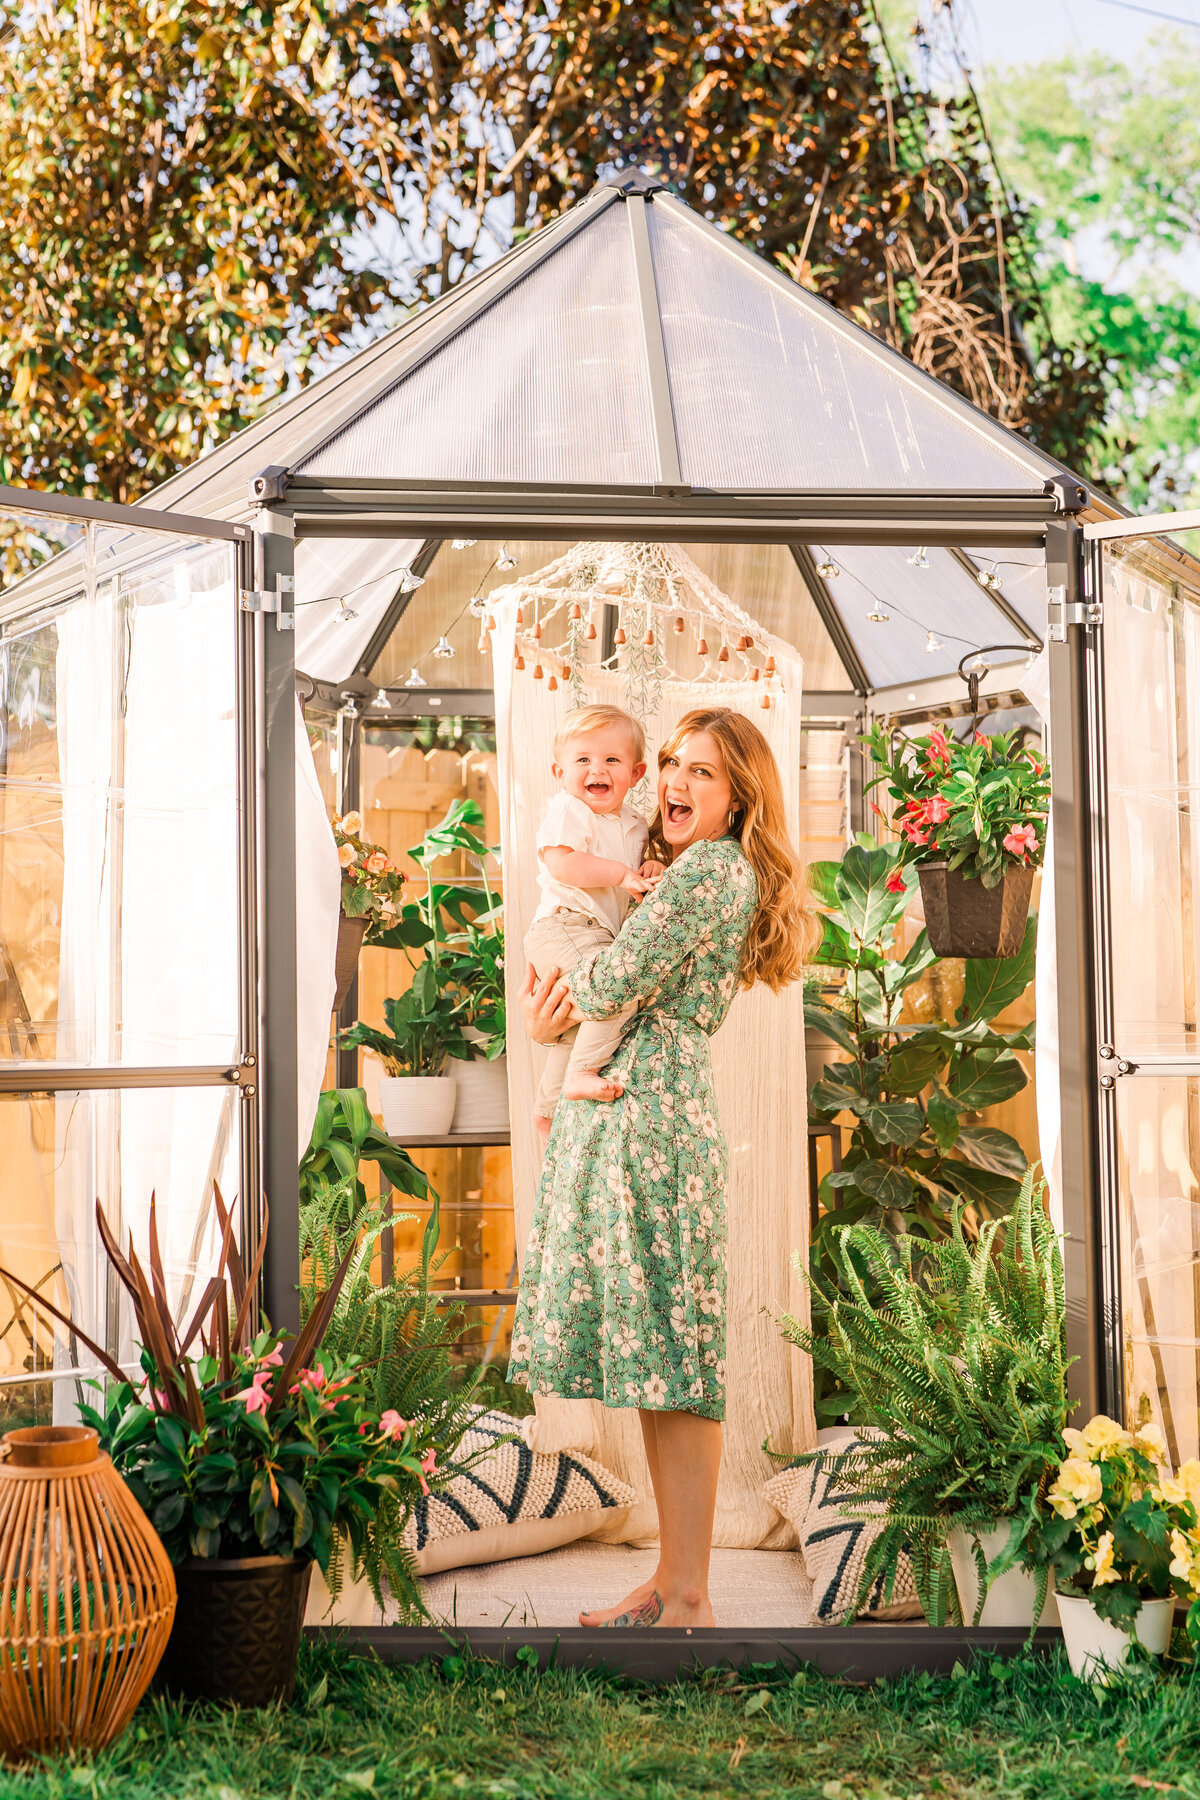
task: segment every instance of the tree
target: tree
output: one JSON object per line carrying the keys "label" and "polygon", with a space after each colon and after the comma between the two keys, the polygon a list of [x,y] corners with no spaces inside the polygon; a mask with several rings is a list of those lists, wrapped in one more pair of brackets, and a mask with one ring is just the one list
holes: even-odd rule
{"label": "tree", "polygon": [[376,328],[398,305],[430,299],[586,192],[606,167],[636,163],[659,171],[688,201],[995,414],[1066,458],[1086,466],[1102,395],[1088,353],[1059,353],[1019,250],[1025,223],[998,191],[969,98],[934,123],[926,98],[891,62],[868,0],[658,0],[616,7],[607,0],[408,0],[64,0],[57,13],[3,0],[11,24],[0,48],[0,467],[7,479],[129,499],[260,409],[282,382],[303,380],[319,355]]}

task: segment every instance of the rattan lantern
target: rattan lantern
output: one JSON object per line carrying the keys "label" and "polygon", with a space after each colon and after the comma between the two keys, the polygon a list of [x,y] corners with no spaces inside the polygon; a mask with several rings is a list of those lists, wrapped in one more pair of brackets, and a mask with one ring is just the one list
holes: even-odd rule
{"label": "rattan lantern", "polygon": [[161,1540],[89,1428],[49,1426],[9,1432],[0,1445],[0,1755],[12,1762],[81,1747],[100,1749],[120,1735],[148,1686],[167,1644],[177,1603],[174,1573]]}

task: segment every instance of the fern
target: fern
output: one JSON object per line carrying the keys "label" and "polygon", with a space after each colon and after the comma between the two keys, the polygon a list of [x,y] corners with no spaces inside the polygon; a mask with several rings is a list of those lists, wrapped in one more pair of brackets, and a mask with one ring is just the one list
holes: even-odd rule
{"label": "fern", "polygon": [[[959,1611],[949,1560],[949,1533],[957,1527],[976,1538],[1002,1518],[1013,1521],[1010,1548],[989,1573],[995,1574],[1028,1531],[1051,1472],[1063,1455],[1061,1433],[1068,1416],[1064,1279],[1059,1244],[1032,1170],[1027,1171],[1011,1216],[984,1223],[974,1244],[964,1234],[961,1205],[954,1210],[949,1237],[938,1243],[908,1235],[893,1239],[864,1221],[840,1229],[834,1248],[836,1280],[794,1263],[812,1292],[812,1326],[787,1316],[781,1322],[785,1335],[846,1390],[867,1434],[837,1461],[835,1485],[885,1509],[886,1523],[867,1554],[851,1618],[881,1575],[890,1586],[902,1549],[910,1553],[917,1590],[930,1624],[940,1625]],[[976,1541],[981,1607],[988,1574]]]}
{"label": "fern", "polygon": [[[371,1276],[371,1262],[379,1238],[398,1220],[385,1216],[378,1202],[356,1206],[352,1178],[322,1189],[301,1211],[301,1314],[306,1316],[351,1244],[356,1246],[324,1339],[324,1347],[341,1360],[356,1358],[365,1366],[373,1403],[380,1413],[392,1408],[407,1419],[421,1419],[421,1437],[438,1445],[439,1485],[471,1464],[454,1456],[475,1411],[482,1369],[464,1375],[450,1355],[466,1321],[463,1309],[439,1307],[431,1283],[443,1259],[436,1256],[440,1228],[438,1203],[435,1195],[417,1266],[380,1287]],[[400,1541],[412,1504],[395,1495],[380,1508],[370,1526],[348,1544],[356,1565],[362,1565],[377,1602],[384,1604],[384,1582],[403,1616],[414,1621],[427,1616],[410,1560]],[[328,1579],[335,1596],[342,1580],[343,1546],[336,1543]]]}

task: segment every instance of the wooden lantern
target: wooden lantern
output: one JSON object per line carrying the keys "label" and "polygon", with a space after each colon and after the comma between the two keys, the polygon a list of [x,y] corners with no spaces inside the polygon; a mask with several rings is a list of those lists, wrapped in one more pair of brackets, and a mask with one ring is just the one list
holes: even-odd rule
{"label": "wooden lantern", "polygon": [[166,1551],[142,1509],[99,1446],[96,1431],[82,1427],[48,1426],[8,1432],[0,1449],[0,1670],[0,1755],[13,1762],[84,1747],[96,1750],[113,1742],[124,1729],[151,1680],[166,1647],[176,1608],[176,1582]]}

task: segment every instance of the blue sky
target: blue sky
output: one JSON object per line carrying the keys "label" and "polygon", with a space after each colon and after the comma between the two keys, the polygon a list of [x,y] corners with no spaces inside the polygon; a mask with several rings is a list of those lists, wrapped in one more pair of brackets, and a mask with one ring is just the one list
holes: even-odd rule
{"label": "blue sky", "polygon": [[[960,19],[961,40],[971,62],[982,72],[987,66],[1055,58],[1086,47],[1118,56],[1135,56],[1145,36],[1152,31],[1170,29],[1164,20],[1104,0],[955,0],[954,9]],[[1200,39],[1200,0],[1145,0],[1147,12],[1168,14],[1177,20],[1194,22]]]}

